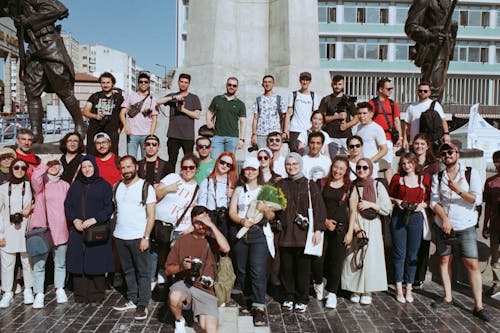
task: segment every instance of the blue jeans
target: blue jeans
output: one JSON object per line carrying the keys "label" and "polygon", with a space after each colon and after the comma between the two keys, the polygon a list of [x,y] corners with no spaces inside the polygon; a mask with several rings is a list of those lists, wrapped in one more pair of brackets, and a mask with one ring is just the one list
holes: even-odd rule
{"label": "blue jeans", "polygon": [[222,152],[227,151],[234,153],[236,153],[237,147],[237,146],[239,139],[238,137],[220,136],[215,135],[212,139],[212,147],[211,158],[216,159]]}
{"label": "blue jeans", "polygon": [[151,256],[149,251],[141,252],[139,248],[141,240],[142,239],[124,240],[115,237],[115,242],[118,252],[127,287],[127,299],[139,305],[147,306],[151,297],[151,280],[150,276],[151,268]]}
{"label": "blue jeans", "polygon": [[408,225],[405,225],[404,218],[404,213],[396,204],[395,206],[390,226],[393,246],[392,249],[393,262],[395,270],[395,282],[402,282],[404,273],[404,280],[408,283],[413,284],[415,276],[417,263],[417,255],[422,238],[424,217],[422,212],[411,213]]}
{"label": "blue jeans", "polygon": [[127,138],[127,154],[133,156],[137,159],[137,151],[140,146],[141,152],[141,158],[144,159],[145,157],[145,150],[144,146],[147,135],[128,135]]}
{"label": "blue jeans", "polygon": [[[54,284],[55,288],[64,288],[64,284],[66,276],[66,256],[67,244],[62,244],[52,249],[53,256],[54,260]],[[33,262],[33,276],[34,280],[33,287],[35,294],[44,293],[45,270],[45,266],[48,255],[48,254],[37,256],[32,258]]]}
{"label": "blue jeans", "polygon": [[[242,289],[246,296],[251,289],[252,307],[265,307],[266,281],[266,265],[268,254],[267,242],[264,234],[262,228],[258,226],[254,226],[248,231],[247,235],[234,241],[232,248],[234,256],[235,270]],[[249,276],[246,275],[248,271]]]}

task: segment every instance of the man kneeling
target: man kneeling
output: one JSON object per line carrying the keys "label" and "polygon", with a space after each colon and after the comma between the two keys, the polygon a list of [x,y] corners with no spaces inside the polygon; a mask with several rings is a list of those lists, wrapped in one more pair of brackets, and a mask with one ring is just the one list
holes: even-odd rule
{"label": "man kneeling", "polygon": [[[227,241],[210,219],[207,208],[200,206],[194,206],[191,212],[191,219],[194,231],[179,238],[175,243],[168,256],[166,266],[166,274],[175,276],[176,282],[170,287],[169,302],[169,307],[175,318],[175,333],[185,333],[185,321],[182,315],[183,304],[191,305],[194,315],[198,317],[201,328],[208,333],[218,331],[218,313],[217,300],[214,289],[215,269],[213,250],[228,254],[230,248]],[[214,238],[216,242],[209,242],[208,237]]]}

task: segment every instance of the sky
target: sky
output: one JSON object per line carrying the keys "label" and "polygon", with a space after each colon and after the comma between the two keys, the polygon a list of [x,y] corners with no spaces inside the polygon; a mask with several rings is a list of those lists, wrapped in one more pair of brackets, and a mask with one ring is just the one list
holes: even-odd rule
{"label": "sky", "polygon": [[81,44],[88,44],[92,45],[99,44],[125,52],[135,59],[137,65],[144,69],[149,70],[163,77],[164,69],[155,64],[165,65],[168,69],[175,68],[176,11],[175,13],[176,0],[60,0],[69,9],[70,17],[58,22],[62,27],[62,32],[69,34]]}

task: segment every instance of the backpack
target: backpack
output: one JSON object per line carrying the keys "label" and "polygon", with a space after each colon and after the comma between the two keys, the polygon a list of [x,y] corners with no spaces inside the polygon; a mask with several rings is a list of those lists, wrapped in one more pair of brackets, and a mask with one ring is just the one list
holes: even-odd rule
{"label": "backpack", "polygon": [[[292,109],[292,113],[290,117],[290,121],[291,120],[294,114],[295,108],[295,103],[297,95],[297,91],[293,91],[293,98]],[[312,105],[311,112],[314,112],[314,99],[315,93],[312,91],[310,91],[310,93],[312,101]]]}
{"label": "backpack", "polygon": [[[281,97],[280,95],[276,95],[276,101],[278,114],[280,115],[282,110],[281,109]],[[260,102],[262,98],[262,96],[258,96],[256,99],[256,102],[258,114],[260,117]]]}
{"label": "backpack", "polygon": [[[374,113],[373,120],[378,117],[379,112],[378,97],[374,97],[376,98],[372,98],[372,100],[374,107]],[[389,98],[390,108],[391,106],[391,113],[394,120],[394,113],[395,107],[394,102],[393,100]]]}
{"label": "backpack", "polygon": [[[146,181],[144,181],[142,188],[141,201],[141,205],[145,207],[146,205],[147,198],[148,194],[148,189],[150,184]],[[119,180],[113,187],[113,199],[116,207],[116,194],[118,187],[123,181],[124,180]]]}
{"label": "backpack", "polygon": [[[471,172],[472,168],[469,166],[467,166],[465,172],[465,176],[466,180],[470,187]],[[475,207],[476,212],[477,210],[478,215],[477,219],[476,228],[480,227],[479,226],[479,222],[482,212],[482,206],[480,205],[476,206]],[[438,172],[438,191],[440,190],[441,182],[443,175],[444,171],[442,170]]]}
{"label": "backpack", "polygon": [[421,114],[419,122],[419,132],[425,134],[429,139],[431,143],[436,143],[442,138],[444,134],[444,130],[441,117],[435,109],[436,100],[433,100],[429,108]]}

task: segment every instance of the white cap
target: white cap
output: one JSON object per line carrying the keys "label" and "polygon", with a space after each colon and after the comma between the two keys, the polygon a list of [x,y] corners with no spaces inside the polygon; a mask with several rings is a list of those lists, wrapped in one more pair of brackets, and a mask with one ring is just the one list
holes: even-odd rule
{"label": "white cap", "polygon": [[259,169],[260,165],[260,164],[256,157],[253,157],[251,156],[246,158],[243,164],[242,169],[250,168]]}

